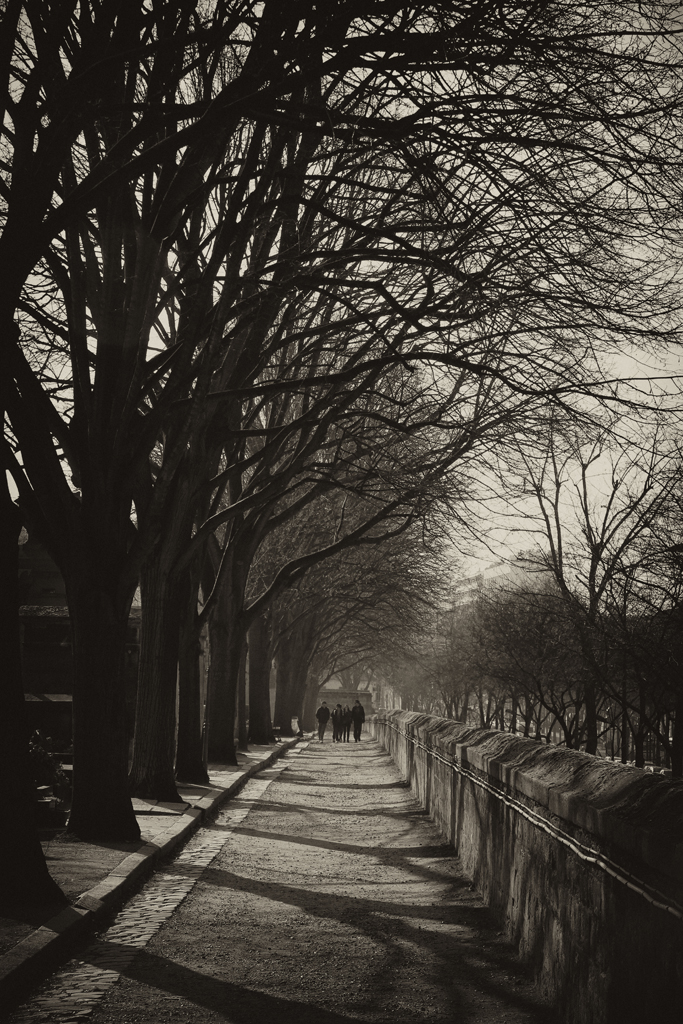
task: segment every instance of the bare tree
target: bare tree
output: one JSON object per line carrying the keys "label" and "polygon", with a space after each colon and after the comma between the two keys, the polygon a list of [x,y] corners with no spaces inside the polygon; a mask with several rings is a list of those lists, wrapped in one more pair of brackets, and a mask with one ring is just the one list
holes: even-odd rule
{"label": "bare tree", "polygon": [[[336,674],[353,676],[354,681],[370,673],[392,654],[410,649],[411,639],[420,631],[427,610],[438,600],[444,572],[437,539],[429,546],[420,523],[376,542],[329,552],[326,558],[308,569],[304,577],[277,600],[273,608],[274,648],[279,671],[292,672],[288,665],[296,665],[296,677],[288,681],[279,673],[276,712],[279,728],[288,731],[290,721],[295,715],[311,724],[305,710],[325,680]],[[309,526],[304,532],[298,519],[291,524],[288,544],[300,545],[302,536],[308,539],[313,532],[330,535],[336,520],[330,516],[331,501],[308,509]],[[346,516],[351,518],[355,513],[348,495],[343,500]],[[275,533],[271,544],[277,547],[288,541]],[[336,495],[338,509],[343,501]],[[296,653],[290,650],[296,641]]]}
{"label": "bare tree", "polygon": [[[670,458],[666,453],[660,454],[656,446],[642,458],[637,450],[635,456],[624,451],[613,456],[609,450],[609,436],[603,431],[591,441],[583,442],[575,436],[563,437],[551,424],[546,447],[537,457],[521,452],[525,490],[535,499],[544,550],[538,551],[537,564],[550,572],[563,600],[579,644],[585,669],[584,690],[586,725],[586,748],[589,753],[597,753],[599,701],[608,688],[609,658],[600,626],[611,582],[622,572],[625,560],[636,557],[638,542],[651,531],[667,499],[671,476],[666,471]],[[597,470],[606,471],[610,481],[606,489],[596,486],[590,476]],[[661,484],[658,479],[663,469],[666,478]]]}
{"label": "bare tree", "polygon": [[[132,835],[136,828],[126,791],[125,734],[118,676],[128,608],[142,566],[161,538],[188,449],[203,442],[208,396],[216,402],[225,366],[246,350],[245,320],[283,292],[303,287],[316,295],[332,294],[348,328],[363,325],[364,336],[348,360],[314,367],[320,389],[348,386],[394,363],[409,369],[429,364],[435,389],[459,395],[454,418],[438,416],[445,451],[451,430],[468,451],[496,435],[505,419],[534,403],[594,385],[588,353],[595,337],[658,338],[670,331],[656,241],[677,183],[677,68],[665,6],[582,5],[579,39],[574,5],[394,5],[360,13],[352,2],[325,13],[311,2],[283,11],[280,4],[140,5],[35,3],[8,5],[16,39],[3,50],[7,75],[4,192],[8,207],[0,253],[4,285],[0,319],[11,446],[4,449],[28,524],[45,538],[66,577],[74,631],[77,784],[70,827],[85,835]],[[237,283],[265,202],[296,210],[288,222],[293,239],[309,214],[350,232],[343,265],[321,245],[316,265],[302,264],[295,244],[289,271],[226,288],[232,274]],[[183,240],[223,263],[225,283],[210,320],[183,318],[182,331],[164,340],[168,273],[179,274],[184,300],[210,281],[184,276]],[[282,147],[320,136],[326,151],[347,151],[349,164],[334,166],[339,195],[315,189],[328,170],[322,156],[306,187],[282,175],[279,193],[268,193],[279,128]],[[230,192],[224,232],[194,235],[192,215],[210,191],[219,192],[226,173]],[[269,383],[247,372],[238,388],[244,401],[261,388],[301,388],[284,369]],[[347,203],[346,182],[364,170],[365,199]],[[19,337],[13,323],[17,308],[27,319]]]}

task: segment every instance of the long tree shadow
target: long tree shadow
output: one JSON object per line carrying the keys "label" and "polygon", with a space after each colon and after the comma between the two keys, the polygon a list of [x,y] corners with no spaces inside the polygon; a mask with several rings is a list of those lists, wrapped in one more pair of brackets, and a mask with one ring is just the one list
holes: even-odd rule
{"label": "long tree shadow", "polygon": [[[121,964],[120,973],[131,980],[166,992],[184,999],[209,1011],[220,1014],[232,1024],[258,1024],[269,1021],[276,1021],[280,1024],[367,1024],[367,1019],[350,1014],[340,1014],[310,1003],[275,996],[216,978],[192,969],[147,950],[136,950],[126,945],[103,941],[81,954],[85,962],[98,966],[99,958],[129,951],[136,954],[128,965]],[[376,1024],[396,1024],[388,1017],[383,1020],[378,1020]]]}
{"label": "long tree shadow", "polygon": [[455,879],[450,871],[446,876],[434,869],[413,861],[435,861],[452,863],[455,858],[453,849],[447,843],[419,846],[377,846],[348,844],[305,836],[292,835],[285,833],[280,834],[236,825],[233,831],[238,834],[270,841],[282,842],[314,848],[371,857],[386,867],[397,867],[426,882],[442,882],[446,879],[450,885],[469,888],[470,880],[463,877]]}
{"label": "long tree shadow", "polygon": [[[257,801],[236,797],[230,801],[229,806],[223,810],[222,814],[229,816],[231,809],[243,807],[247,805],[252,806],[256,801],[260,810],[273,810],[279,813],[285,813],[301,814],[311,817],[327,810],[327,807],[319,807],[296,803],[271,801],[259,797]],[[334,814],[339,816],[376,818],[382,816],[397,819],[403,819],[411,816],[424,818],[428,816],[428,812],[421,808],[406,808],[405,804],[397,804],[393,807],[383,806],[380,811],[376,808],[364,809],[349,809],[334,807]]]}
{"label": "long tree shadow", "polygon": [[[341,787],[338,783],[327,783],[316,781],[316,775],[288,770],[282,776],[282,782],[289,784],[309,786],[313,788],[323,788],[339,791]],[[400,780],[389,783],[379,783],[373,784],[349,782],[342,787],[345,789],[360,790],[376,790],[401,789],[406,787],[406,783]]]}
{"label": "long tree shadow", "polygon": [[454,855],[453,849],[446,843],[430,845],[409,847],[394,847],[351,844],[300,836],[254,829],[238,825],[231,830],[239,834],[267,840],[279,841],[334,851],[364,855],[372,855],[379,858],[388,858],[397,863],[407,857],[424,859],[447,858],[452,859]]}
{"label": "long tree shadow", "polygon": [[[517,958],[511,946],[497,940],[497,925],[487,907],[440,901],[436,904],[408,904],[404,902],[367,899],[362,896],[339,895],[328,891],[317,892],[290,885],[247,878],[221,869],[208,868],[201,877],[204,883],[288,905],[315,917],[334,920],[340,924],[354,926],[383,946],[388,953],[403,957],[406,943],[424,948],[439,965],[439,980],[459,1002],[464,989],[472,988],[494,995],[510,1007],[527,1012],[536,1024],[550,1024],[557,1019],[546,1006],[491,978],[491,971],[504,972],[516,983],[530,982],[529,972]],[[458,1017],[459,1024],[468,1018]]]}
{"label": "long tree shadow", "polygon": [[[422,876],[428,881],[435,881],[439,876],[408,861],[415,860],[445,859],[452,860],[457,859],[453,847],[445,841],[438,843],[429,843],[414,845],[399,845],[400,839],[414,836],[414,829],[409,825],[400,833],[396,833],[392,838],[392,845],[356,844],[345,843],[334,840],[318,839],[312,836],[255,829],[239,824],[232,826],[229,822],[225,825],[218,823],[206,826],[206,830],[246,835],[270,841],[282,842],[335,851],[379,858],[386,864],[405,866],[407,870]],[[265,802],[259,801],[259,811],[266,806]],[[281,805],[272,805],[273,809],[277,809]]]}
{"label": "long tree shadow", "polygon": [[[404,902],[334,894],[323,888],[315,890],[277,882],[269,882],[243,876],[217,868],[208,867],[201,876],[204,884],[257,896],[289,905],[316,917],[331,918],[340,922],[357,924],[374,935],[377,930],[372,918],[392,919],[391,930],[403,918],[437,922],[469,929],[486,928],[493,931],[495,927],[488,908],[482,905],[445,903],[431,904],[408,904]],[[467,882],[456,880],[453,889],[469,889]],[[394,884],[406,886],[405,879]]]}
{"label": "long tree shadow", "polygon": [[[385,950],[384,960],[371,979],[369,998],[345,1012],[335,1012],[309,1002],[272,995],[208,975],[147,950],[139,951],[131,962],[120,961],[119,972],[133,981],[173,994],[208,1010],[222,1014],[234,1024],[256,1024],[266,1020],[277,1020],[279,1024],[344,1024],[372,1020],[373,1024],[396,1024],[396,1013],[382,1013],[383,999],[391,995],[391,974],[404,966],[412,944],[420,945],[439,965],[434,979],[439,987],[447,987],[449,1010],[458,1024],[472,1024],[481,1018],[481,994],[498,999],[501,1010],[523,1011],[529,1024],[554,1024],[556,1017],[545,1007],[491,978],[492,969],[521,979],[524,973],[506,948],[489,949],[481,934],[487,930],[488,911],[484,908],[410,906],[326,893],[315,893],[292,886],[251,880],[223,871],[208,868],[203,880],[228,889],[284,903],[320,918],[328,918],[347,925],[354,924]],[[101,941],[81,954],[84,961],[97,966],[99,961],[133,950],[124,944]],[[460,925],[460,936],[423,927],[430,920],[439,925]],[[429,1012],[424,1017],[416,1002],[410,1018],[416,1022],[433,1019]]]}
{"label": "long tree shadow", "polygon": [[[429,813],[413,798],[408,797],[404,789],[397,793],[398,801],[388,806],[384,801],[379,808],[355,809],[334,808],[334,816],[365,817],[372,818],[385,817],[401,823],[402,828],[392,834],[390,845],[379,846],[375,844],[353,844],[317,837],[321,830],[316,826],[315,819],[318,814],[328,814],[328,807],[311,807],[303,804],[279,802],[258,798],[256,805],[259,812],[275,812],[279,817],[284,813],[301,816],[307,821],[307,835],[293,834],[287,832],[252,829],[243,824],[231,825],[228,818],[227,823],[215,822],[210,828],[279,842],[295,844],[338,852],[372,856],[386,866],[401,866],[412,876],[429,882],[443,881],[443,876],[414,861],[454,857],[454,851],[447,842],[423,844],[414,844],[415,824],[422,825]],[[238,798],[230,805],[238,808],[241,803],[253,806],[255,802]],[[411,841],[409,845],[401,845],[407,839]],[[284,774],[278,782],[284,781]]]}

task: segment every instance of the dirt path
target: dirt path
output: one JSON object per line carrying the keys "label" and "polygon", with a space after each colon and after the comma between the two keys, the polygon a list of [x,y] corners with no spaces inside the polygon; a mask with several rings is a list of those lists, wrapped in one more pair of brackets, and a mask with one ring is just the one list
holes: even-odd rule
{"label": "dirt path", "polygon": [[[207,831],[219,851],[181,904],[139,953],[118,968],[123,975],[89,1017],[93,1024],[154,1024],[164,1022],[313,1024],[457,1022],[461,1024],[546,1023],[555,1020],[535,1000],[527,978],[460,870],[457,858],[405,788],[388,756],[373,742],[311,745],[289,760],[286,769],[251,782]],[[182,864],[168,870],[182,873]]]}

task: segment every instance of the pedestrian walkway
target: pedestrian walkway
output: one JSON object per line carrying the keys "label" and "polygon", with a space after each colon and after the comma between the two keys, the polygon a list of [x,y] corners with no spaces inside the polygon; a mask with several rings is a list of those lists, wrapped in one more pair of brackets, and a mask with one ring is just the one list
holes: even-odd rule
{"label": "pedestrian walkway", "polygon": [[245,1024],[277,1019],[278,1024],[339,1024],[364,1021],[369,1024],[451,1022],[462,1024],[548,1024],[555,1019],[536,999],[530,980],[460,870],[457,858],[403,784],[387,754],[373,741],[356,744],[312,743],[289,754],[248,782],[240,794],[226,805],[214,823],[202,828],[175,860],[156,875],[96,942],[84,949],[29,1002],[13,1013],[10,1024],[67,1024],[87,1018],[95,1024],[155,1024],[160,1021]]}

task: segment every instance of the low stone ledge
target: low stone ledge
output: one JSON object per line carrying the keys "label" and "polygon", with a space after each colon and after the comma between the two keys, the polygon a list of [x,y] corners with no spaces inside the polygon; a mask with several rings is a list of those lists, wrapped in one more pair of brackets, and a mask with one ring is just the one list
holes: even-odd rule
{"label": "low stone ledge", "polygon": [[530,739],[491,730],[480,730],[454,722],[411,712],[379,712],[379,716],[400,732],[411,734],[424,745],[481,773],[493,782],[503,783],[511,793],[526,797],[554,816],[606,843],[620,847],[657,870],[664,872],[683,887],[683,783],[569,749],[544,745]]}

